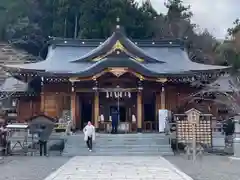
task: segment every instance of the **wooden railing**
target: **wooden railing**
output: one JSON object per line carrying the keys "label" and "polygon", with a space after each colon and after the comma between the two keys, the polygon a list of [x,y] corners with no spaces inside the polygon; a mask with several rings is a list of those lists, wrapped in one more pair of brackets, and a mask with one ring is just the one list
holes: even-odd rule
{"label": "wooden railing", "polygon": [[[132,133],[137,132],[137,125],[136,123],[128,122],[122,122],[117,126],[119,126],[118,128],[119,132],[126,133]],[[158,130],[158,122],[150,121],[144,121],[143,124],[142,128],[143,132],[157,132]],[[108,121],[109,122],[99,122],[99,132],[107,133],[111,133],[112,123]]]}
{"label": "wooden railing", "polygon": [[[136,123],[126,122],[120,122],[118,125],[118,131],[121,133],[128,133],[135,132],[137,131],[137,127]],[[109,121],[107,122],[99,122],[99,132],[107,133],[111,133],[112,125],[113,124]]]}
{"label": "wooden railing", "polygon": [[143,124],[143,132],[157,132],[158,130],[158,122],[154,121],[144,121]]}

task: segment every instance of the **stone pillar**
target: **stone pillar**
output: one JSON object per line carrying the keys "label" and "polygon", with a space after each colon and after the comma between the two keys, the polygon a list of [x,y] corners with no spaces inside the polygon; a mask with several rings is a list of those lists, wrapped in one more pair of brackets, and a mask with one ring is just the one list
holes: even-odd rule
{"label": "stone pillar", "polygon": [[76,92],[72,92],[71,97],[71,114],[72,124],[72,128],[75,129],[76,127]]}
{"label": "stone pillar", "polygon": [[234,157],[239,158],[240,158],[240,116],[235,116],[235,130],[234,134],[233,145]]}
{"label": "stone pillar", "polygon": [[161,95],[161,109],[166,109],[165,95],[165,89],[164,84],[162,84]]}
{"label": "stone pillar", "polygon": [[94,124],[97,131],[99,127],[99,121],[98,123],[99,117],[99,93],[97,92],[95,92],[94,99]]}
{"label": "stone pillar", "polygon": [[142,105],[142,92],[138,92],[137,95],[137,132],[141,132],[142,130],[142,108],[143,110]]}

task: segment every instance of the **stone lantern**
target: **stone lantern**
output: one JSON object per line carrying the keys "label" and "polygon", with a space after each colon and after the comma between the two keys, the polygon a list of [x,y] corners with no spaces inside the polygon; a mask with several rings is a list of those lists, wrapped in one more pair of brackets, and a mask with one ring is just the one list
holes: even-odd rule
{"label": "stone lantern", "polygon": [[234,134],[233,145],[234,157],[236,158],[240,158],[240,115],[236,115],[234,118]]}

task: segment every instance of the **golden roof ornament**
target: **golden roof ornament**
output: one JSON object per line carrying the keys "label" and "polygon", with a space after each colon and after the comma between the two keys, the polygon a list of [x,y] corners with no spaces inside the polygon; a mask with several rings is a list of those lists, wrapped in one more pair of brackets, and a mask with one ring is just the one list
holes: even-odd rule
{"label": "golden roof ornament", "polygon": [[127,72],[127,68],[124,68],[118,67],[116,68],[109,68],[109,72],[110,72],[116,76],[116,77],[120,77],[121,76]]}
{"label": "golden roof ornament", "polygon": [[125,51],[126,50],[119,40],[117,40],[113,47],[114,51],[117,50]]}

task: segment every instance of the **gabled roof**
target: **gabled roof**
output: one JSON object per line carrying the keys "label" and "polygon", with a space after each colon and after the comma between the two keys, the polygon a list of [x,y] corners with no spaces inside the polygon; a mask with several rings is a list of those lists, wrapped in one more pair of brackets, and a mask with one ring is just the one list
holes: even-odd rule
{"label": "gabled roof", "polygon": [[28,84],[19,80],[16,79],[12,77],[8,77],[1,86],[0,89],[1,92],[24,92],[28,91]]}
{"label": "gabled roof", "polygon": [[149,55],[136,45],[124,35],[124,34],[119,27],[110,37],[99,46],[88,53],[79,59],[71,62],[87,62],[96,61],[94,62],[100,61],[104,59],[119,58],[125,58],[134,60],[138,62],[151,63],[165,63]]}
{"label": "gabled roof", "polygon": [[36,95],[36,93],[32,87],[27,83],[19,80],[13,77],[7,77],[4,82],[0,87],[0,94],[4,94],[7,93],[7,96],[12,96],[21,94],[30,95]]}
{"label": "gabled roof", "polygon": [[[52,123],[51,124],[55,121],[55,119],[51,117],[44,114],[38,114],[40,115],[35,115],[27,119],[26,122],[31,122],[37,119],[38,118],[43,118],[51,121],[48,123]],[[32,122],[35,123],[37,122]]]}
{"label": "gabled roof", "polygon": [[220,71],[224,71],[230,67],[208,65],[192,62],[184,49],[183,42],[177,39],[173,40],[164,39],[159,41],[143,40],[138,41],[128,39],[124,33],[119,29],[117,29],[107,40],[82,40],[66,39],[54,38],[49,42],[51,43],[46,60],[40,62],[17,65],[4,65],[5,70],[11,72],[25,72],[32,73],[36,72],[42,76],[57,76],[61,75],[70,77],[72,76],[85,77],[92,76],[108,68],[117,67],[121,67],[128,68],[144,76],[153,77],[187,75],[197,75],[205,72]]}
{"label": "gabled roof", "polygon": [[215,92],[230,93],[236,91],[240,90],[238,88],[238,83],[237,85],[233,83],[237,83],[234,81],[234,77],[233,77],[229,75],[224,75],[226,76],[222,76],[218,78],[218,79],[211,83],[206,86],[202,91],[205,92]]}

